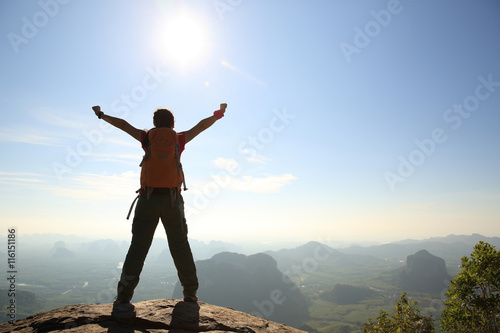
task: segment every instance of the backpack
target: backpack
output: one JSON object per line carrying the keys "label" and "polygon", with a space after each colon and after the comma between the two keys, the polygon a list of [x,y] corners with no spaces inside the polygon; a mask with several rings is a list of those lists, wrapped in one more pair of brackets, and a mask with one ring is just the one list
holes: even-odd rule
{"label": "backpack", "polygon": [[154,188],[179,188],[184,183],[184,191],[186,189],[180,156],[178,138],[177,134],[173,129],[165,127],[159,128],[154,128],[148,131],[142,144],[146,148],[146,152],[141,163],[141,174],[140,179],[141,189]]}
{"label": "backpack", "polygon": [[[143,193],[146,192],[149,197],[154,188],[161,188],[180,189],[182,184],[184,190],[187,190],[180,158],[179,145],[177,133],[173,129],[165,127],[151,129],[147,132],[142,144],[146,151],[141,163],[140,162],[141,172],[140,180],[141,188],[135,192]],[[133,207],[140,194],[139,194],[132,203],[127,218],[128,219],[131,213]]]}

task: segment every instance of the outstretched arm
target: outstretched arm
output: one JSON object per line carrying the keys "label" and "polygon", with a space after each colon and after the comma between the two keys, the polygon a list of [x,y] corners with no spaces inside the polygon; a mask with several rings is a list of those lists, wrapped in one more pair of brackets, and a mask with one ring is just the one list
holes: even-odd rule
{"label": "outstretched arm", "polygon": [[[186,143],[187,143],[197,136],[199,134],[214,124],[221,116],[218,118],[216,114],[213,115],[202,120],[199,123],[189,130],[184,132],[185,134]],[[222,103],[220,106],[220,110],[216,111],[217,112],[221,112],[223,116],[225,112],[227,105],[226,103]]]}
{"label": "outstretched arm", "polygon": [[120,118],[114,117],[107,115],[106,115],[101,111],[100,106],[94,106],[92,108],[97,116],[105,121],[127,133],[137,140],[141,142],[141,136],[142,130],[136,128],[131,125],[126,121]]}

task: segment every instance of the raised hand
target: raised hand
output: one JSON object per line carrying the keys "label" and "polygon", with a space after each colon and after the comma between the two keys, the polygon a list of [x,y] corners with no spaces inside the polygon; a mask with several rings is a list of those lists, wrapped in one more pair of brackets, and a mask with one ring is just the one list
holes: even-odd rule
{"label": "raised hand", "polygon": [[100,106],[93,106],[92,108],[96,115],[97,116],[99,116],[99,114],[101,111]]}

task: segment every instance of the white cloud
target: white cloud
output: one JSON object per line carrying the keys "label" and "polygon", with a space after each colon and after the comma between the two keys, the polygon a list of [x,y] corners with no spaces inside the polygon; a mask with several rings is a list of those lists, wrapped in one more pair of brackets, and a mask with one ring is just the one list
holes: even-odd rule
{"label": "white cloud", "polygon": [[0,171],[0,183],[5,184],[19,186],[42,183],[45,182],[42,178],[45,176],[38,174],[34,173],[20,172],[4,172]]}
{"label": "white cloud", "polygon": [[[35,117],[44,122],[50,125],[61,127],[76,129],[82,129],[86,128],[83,117],[75,117],[76,113],[70,113],[57,110],[45,107],[40,108],[40,109],[32,111]],[[93,111],[89,109],[89,115],[88,119],[92,119]]]}
{"label": "white cloud", "polygon": [[33,191],[41,191],[42,195],[52,194],[58,197],[70,198],[81,200],[99,201],[122,200],[132,200],[135,195],[135,191],[139,188],[139,171],[129,171],[119,174],[92,174],[88,173],[80,174],[74,174],[70,176],[62,183],[56,183],[51,181],[52,177],[42,175],[34,173],[16,172],[4,172],[0,171],[0,184],[6,184],[5,189],[29,189]]}
{"label": "white cloud", "polygon": [[89,156],[95,157],[97,161],[102,162],[106,161],[107,162],[111,162],[125,164],[138,167],[142,158],[142,155],[138,154],[106,154],[102,153],[96,154],[94,153]]}
{"label": "white cloud", "polygon": [[57,141],[53,135],[42,132],[40,130],[33,128],[16,128],[0,127],[0,141],[9,142],[16,142],[32,144],[54,146],[58,146]]}
{"label": "white cloud", "polygon": [[[212,176],[213,182],[223,190],[243,192],[266,193],[274,193],[279,192],[282,188],[290,183],[297,178],[291,174],[276,175],[270,175],[263,177],[259,177],[247,176],[237,177],[226,175],[216,175]],[[197,188],[209,187],[207,183],[202,185],[198,185]]]}
{"label": "white cloud", "polygon": [[235,159],[231,158],[224,158],[220,157],[215,160],[214,163],[219,169],[221,169],[229,171],[233,171],[237,169],[240,165]]}
{"label": "white cloud", "polygon": [[243,149],[242,152],[243,157],[249,162],[252,163],[259,163],[264,164],[269,160],[265,156],[257,154],[254,150],[247,149]]}
{"label": "white cloud", "polygon": [[[131,140],[127,140],[115,139],[117,138],[110,136],[112,135],[106,135],[103,140],[107,143],[119,145],[127,147],[134,148],[138,149],[139,152],[144,152],[141,148],[141,144],[130,136],[128,138]],[[111,129],[114,130],[114,129],[115,128]]]}
{"label": "white cloud", "polygon": [[0,176],[35,176],[39,177],[43,175],[41,175],[36,173],[22,172],[8,172],[0,171]]}
{"label": "white cloud", "polygon": [[278,192],[285,186],[289,184],[297,178],[290,174],[284,174],[282,175],[274,176],[272,175],[264,177],[258,178],[260,177],[244,176],[241,178],[233,178],[228,188],[235,191],[241,191],[261,193]]}
{"label": "white cloud", "polygon": [[106,175],[92,174],[78,174],[70,179],[70,183],[61,185],[52,189],[57,196],[77,199],[82,200],[95,200],[99,201],[120,200],[127,200],[135,197],[135,192],[139,187],[139,172],[129,171],[119,174]]}
{"label": "white cloud", "polygon": [[268,175],[260,177],[248,176],[239,176],[242,166],[235,159],[219,157],[214,162],[215,166],[220,169],[227,171],[227,173],[220,173],[217,175],[211,175],[212,182],[195,185],[195,192],[202,193],[204,188],[217,186],[224,190],[227,190],[243,192],[266,193],[271,193],[278,192],[285,186],[291,183],[296,177],[288,173],[280,175]]}

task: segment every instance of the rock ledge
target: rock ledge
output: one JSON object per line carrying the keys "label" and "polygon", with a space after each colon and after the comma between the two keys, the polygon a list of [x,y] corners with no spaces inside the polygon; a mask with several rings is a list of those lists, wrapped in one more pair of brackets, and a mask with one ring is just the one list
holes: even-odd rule
{"label": "rock ledge", "polygon": [[34,332],[164,332],[178,333],[199,332],[263,332],[298,333],[303,331],[242,312],[201,302],[194,303],[168,299],[135,302],[136,318],[120,318],[111,316],[113,304],[87,304],[69,305],[61,308],[38,314],[16,321],[12,324],[6,323],[0,325],[0,332],[17,332],[21,333]]}

